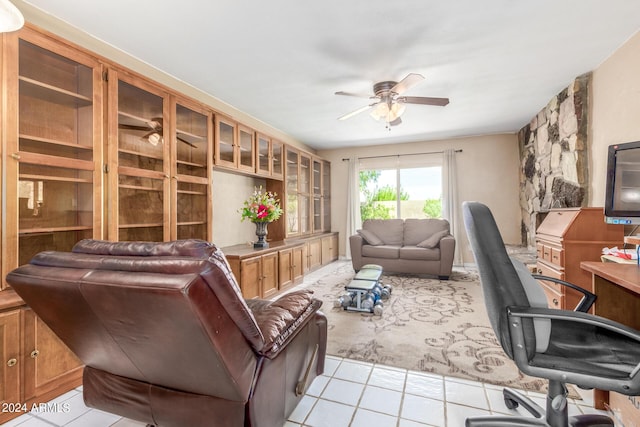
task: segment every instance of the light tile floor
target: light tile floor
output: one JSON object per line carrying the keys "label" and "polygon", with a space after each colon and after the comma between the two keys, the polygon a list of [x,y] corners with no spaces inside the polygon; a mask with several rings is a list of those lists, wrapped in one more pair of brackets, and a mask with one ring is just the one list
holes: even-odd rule
{"label": "light tile floor", "polygon": [[[501,387],[470,381],[328,356],[326,360],[325,373],[314,381],[283,427],[425,427],[429,426],[446,427],[463,426],[467,417],[481,415],[511,415],[523,413],[520,409],[514,411],[506,408],[503,401]],[[6,423],[1,427],[61,427],[144,427],[144,423],[133,421],[87,407],[83,404],[81,388],[77,388],[49,402],[48,410],[28,413]],[[596,413],[586,392],[583,400],[569,400],[569,414]],[[545,399],[543,394],[528,392],[527,394],[543,407]]]}
{"label": "light tile floor", "polygon": [[[325,373],[315,379],[283,427],[461,427],[467,417],[481,415],[515,415],[523,413],[521,409],[508,410],[503,401],[501,387],[481,383],[340,358],[328,356],[325,365]],[[83,402],[81,387],[53,399],[41,412],[33,411],[1,425],[3,427],[144,427],[145,424],[86,407]],[[591,393],[584,393],[583,400],[569,400],[569,415],[584,413],[598,413],[592,406]],[[305,276],[305,283],[311,283],[333,270],[330,265]],[[543,394],[527,392],[540,406],[545,407],[545,398]]]}

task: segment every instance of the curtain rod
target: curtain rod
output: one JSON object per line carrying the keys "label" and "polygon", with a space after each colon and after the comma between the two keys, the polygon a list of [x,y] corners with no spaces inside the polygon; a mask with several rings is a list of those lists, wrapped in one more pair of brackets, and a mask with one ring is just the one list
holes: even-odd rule
{"label": "curtain rod", "polygon": [[[436,154],[441,154],[445,152],[443,151],[435,151],[433,152],[412,153],[406,154],[398,154],[390,155],[374,156],[362,157],[358,157],[358,160],[363,159],[381,158],[388,157],[393,157],[408,156],[415,155]],[[461,149],[457,149],[453,152],[458,153],[464,151]],[[348,158],[343,158],[342,161],[346,161],[351,160]]]}

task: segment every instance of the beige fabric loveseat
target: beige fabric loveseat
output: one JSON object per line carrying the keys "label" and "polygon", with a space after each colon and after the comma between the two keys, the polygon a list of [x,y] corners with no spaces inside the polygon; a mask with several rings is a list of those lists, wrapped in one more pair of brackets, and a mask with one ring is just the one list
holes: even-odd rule
{"label": "beige fabric loveseat", "polygon": [[384,271],[404,273],[437,275],[442,281],[448,279],[451,273],[454,255],[455,239],[450,233],[449,221],[442,219],[390,219],[384,220],[370,219],[364,221],[362,229],[357,234],[350,236],[351,256],[354,270],[358,271],[364,264],[377,264],[382,266]]}

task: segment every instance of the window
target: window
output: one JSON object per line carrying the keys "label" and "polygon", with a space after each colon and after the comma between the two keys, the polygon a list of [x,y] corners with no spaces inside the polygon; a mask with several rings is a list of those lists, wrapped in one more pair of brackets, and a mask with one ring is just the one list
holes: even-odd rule
{"label": "window", "polygon": [[421,155],[419,156],[385,157],[360,160],[359,171],[360,199],[360,211],[362,220],[370,219],[407,218],[442,218],[442,173],[441,156]]}

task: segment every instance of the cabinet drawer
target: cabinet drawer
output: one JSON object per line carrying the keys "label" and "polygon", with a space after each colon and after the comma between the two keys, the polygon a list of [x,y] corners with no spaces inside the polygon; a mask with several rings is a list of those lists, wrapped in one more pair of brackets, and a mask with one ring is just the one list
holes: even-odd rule
{"label": "cabinet drawer", "polygon": [[541,243],[536,243],[536,255],[538,259],[543,259],[543,257],[544,245]]}
{"label": "cabinet drawer", "polygon": [[552,287],[548,286],[549,282],[542,282],[542,288],[544,291],[548,302],[549,308],[558,309],[564,309],[564,295],[556,289]]}
{"label": "cabinet drawer", "polygon": [[[564,272],[554,269],[545,264],[539,262],[537,265],[538,272],[542,275],[552,277],[557,279],[564,280]],[[554,290],[559,294],[563,295],[564,293],[563,287],[559,284],[552,282],[546,281],[542,281],[542,284],[547,287]]]}
{"label": "cabinet drawer", "polygon": [[544,245],[543,248],[543,252],[542,259],[546,260],[547,261],[552,262],[552,256],[551,254],[552,248],[548,246]]}
{"label": "cabinet drawer", "polygon": [[565,267],[564,266],[564,251],[563,249],[555,248],[551,248],[551,257],[550,262],[559,266]]}

